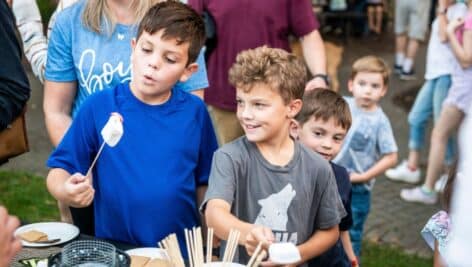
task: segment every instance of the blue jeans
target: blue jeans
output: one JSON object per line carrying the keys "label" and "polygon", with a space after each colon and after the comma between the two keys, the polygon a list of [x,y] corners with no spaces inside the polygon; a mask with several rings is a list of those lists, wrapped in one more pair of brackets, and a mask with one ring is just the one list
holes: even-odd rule
{"label": "blue jeans", "polygon": [[366,187],[364,184],[352,184],[352,194],[351,205],[353,224],[349,232],[354,252],[358,258],[360,258],[362,241],[363,229],[364,225],[369,213],[370,209],[371,192]]}
{"label": "blue jeans", "polygon": [[[429,80],[426,80],[416,97],[415,101],[408,117],[408,121],[410,126],[409,149],[418,151],[423,148],[424,144],[425,129],[430,118],[433,117],[435,122],[438,119],[442,108],[442,104],[448,93],[451,83],[451,75],[444,75],[437,78]],[[453,138],[452,137],[448,139],[445,160],[446,164],[449,165],[453,162],[455,146]]]}

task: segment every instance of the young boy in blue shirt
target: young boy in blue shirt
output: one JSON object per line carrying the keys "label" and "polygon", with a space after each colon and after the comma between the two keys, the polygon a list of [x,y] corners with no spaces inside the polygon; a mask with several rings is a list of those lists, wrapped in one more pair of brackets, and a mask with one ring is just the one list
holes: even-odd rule
{"label": "young boy in blue shirt", "polygon": [[262,47],[241,52],[229,72],[230,82],[236,87],[237,117],[246,135],[223,146],[214,154],[208,190],[202,207],[208,226],[214,228],[215,236],[227,241],[230,229],[238,229],[241,233],[238,243],[246,248],[240,247],[236,261],[246,264],[258,244],[262,242],[265,249],[274,242],[293,242],[297,247],[302,259],[296,265],[306,266],[308,260],[319,255],[335,244],[339,236],[338,225],[345,212],[336,188],[336,183],[329,163],[319,155],[295,141],[289,135],[289,128],[292,121],[301,108],[304,89],[307,76],[305,66],[293,55],[283,50]]}
{"label": "young boy in blue shirt", "polygon": [[295,116],[296,122],[291,130],[291,135],[303,144],[319,154],[329,161],[335,177],[338,189],[342,202],[347,214],[341,221],[339,225],[340,234],[340,238],[336,244],[326,252],[310,261],[310,266],[336,267],[346,267],[357,266],[357,260],[352,248],[348,231],[352,225],[351,202],[351,184],[348,173],[345,168],[332,162],[332,160],[339,152],[352,121],[349,107],[345,100],[340,95],[333,91],[325,89],[318,89],[304,93],[302,110]]}
{"label": "young boy in blue shirt", "polygon": [[[197,97],[173,87],[179,81],[186,81],[198,67],[195,61],[205,39],[204,24],[200,16],[186,5],[172,1],[166,1],[151,8],[140,23],[136,39],[132,41],[132,81],[128,84],[121,84],[110,90],[104,90],[93,95],[85,102],[62,141],[50,157],[47,164],[51,169],[47,178],[48,189],[55,198],[73,207],[85,207],[94,199],[95,219],[95,232],[97,237],[125,242],[138,246],[152,246],[172,232],[177,233],[180,241],[184,240],[183,229],[199,224],[198,204],[205,192],[211,165],[211,158],[218,145],[205,104]],[[84,176],[103,141],[100,132],[112,112],[122,114],[124,133],[116,147],[105,146],[93,170],[92,178]]]}
{"label": "young boy in blue shirt", "polygon": [[335,157],[334,162],[346,168],[349,174],[352,185],[352,200],[351,204],[353,220],[353,225],[350,230],[350,236],[356,256],[360,257],[363,228],[370,209],[370,203],[371,191],[376,178],[397,163],[397,147],[390,122],[378,103],[387,92],[389,73],[388,65],[380,58],[373,56],[367,56],[354,61],[348,87],[353,96],[346,99],[352,115],[352,124],[339,154]]}

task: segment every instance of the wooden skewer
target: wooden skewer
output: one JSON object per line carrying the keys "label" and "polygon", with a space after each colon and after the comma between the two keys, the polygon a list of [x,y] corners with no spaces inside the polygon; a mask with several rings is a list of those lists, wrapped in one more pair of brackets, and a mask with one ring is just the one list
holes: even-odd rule
{"label": "wooden skewer", "polygon": [[238,246],[239,241],[240,233],[239,231],[235,231],[234,239],[233,241],[233,245],[230,252],[231,252],[229,260],[231,262],[233,261],[235,254],[236,251]]}
{"label": "wooden skewer", "polygon": [[259,266],[262,261],[266,256],[267,255],[266,251],[262,250],[258,256],[257,257],[252,267],[256,267]]}
{"label": "wooden skewer", "polygon": [[253,266],[252,265],[255,261],[258,256],[259,252],[260,253],[262,246],[262,242],[259,242],[253,254],[248,262],[246,266],[249,267]]}
{"label": "wooden skewer", "polygon": [[190,234],[188,229],[184,229],[185,236],[186,242],[186,244],[188,256],[190,267],[194,267],[192,252],[190,244],[191,243],[190,238]]}
{"label": "wooden skewer", "polygon": [[208,228],[207,240],[207,250],[206,261],[207,263],[211,263],[212,259],[212,255],[213,235],[213,228]]}

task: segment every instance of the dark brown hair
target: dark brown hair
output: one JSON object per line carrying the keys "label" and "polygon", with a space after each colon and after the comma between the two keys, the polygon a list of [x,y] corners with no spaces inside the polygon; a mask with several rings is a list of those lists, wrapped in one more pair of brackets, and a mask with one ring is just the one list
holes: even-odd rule
{"label": "dark brown hair", "polygon": [[359,72],[379,73],[382,75],[384,86],[387,86],[388,84],[390,74],[390,70],[386,62],[382,59],[378,57],[374,56],[365,56],[358,59],[353,63],[350,79],[353,80]]}
{"label": "dark brown hair", "polygon": [[347,103],[342,96],[335,92],[327,89],[316,89],[311,91],[306,92],[303,98],[303,105],[301,110],[295,118],[299,122],[301,126],[312,118],[313,116],[316,120],[321,119],[325,122],[331,118],[334,118],[336,124],[340,126],[348,132],[352,122],[351,112]]}
{"label": "dark brown hair", "polygon": [[243,51],[237,55],[235,62],[229,71],[229,81],[232,86],[248,91],[252,89],[255,84],[262,83],[268,85],[280,95],[286,104],[295,99],[302,99],[307,78],[307,72],[303,62],[300,61],[295,55],[291,54],[284,50],[275,48],[270,48],[263,46],[256,48]]}
{"label": "dark brown hair", "polygon": [[177,39],[178,45],[189,42],[188,63],[195,62],[202,47],[205,41],[205,32],[203,19],[192,8],[185,4],[175,1],[165,1],[152,6],[145,15],[138,27],[137,40],[142,35],[143,31],[152,34],[162,29],[164,30],[162,37],[163,39],[173,38]]}

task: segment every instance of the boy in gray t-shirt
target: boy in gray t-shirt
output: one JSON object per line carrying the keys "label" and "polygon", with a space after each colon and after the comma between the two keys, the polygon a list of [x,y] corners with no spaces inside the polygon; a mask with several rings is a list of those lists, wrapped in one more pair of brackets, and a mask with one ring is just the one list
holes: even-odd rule
{"label": "boy in gray t-shirt", "polygon": [[303,265],[308,260],[324,252],[335,243],[339,236],[338,225],[345,212],[337,191],[336,182],[329,163],[320,156],[289,137],[289,128],[292,120],[301,108],[304,85],[307,75],[304,65],[293,55],[279,49],[262,47],[240,53],[230,71],[230,81],[237,89],[237,115],[246,135],[220,148],[214,155],[209,181],[209,187],[202,206],[209,227],[213,227],[217,237],[226,240],[231,229],[236,229],[242,232],[238,243],[246,248],[239,247],[237,262],[246,263],[260,241],[265,249],[273,242],[291,242],[297,245],[302,259],[297,265]]}

